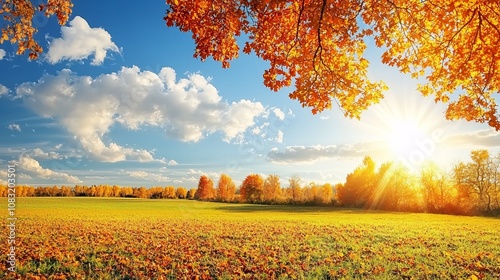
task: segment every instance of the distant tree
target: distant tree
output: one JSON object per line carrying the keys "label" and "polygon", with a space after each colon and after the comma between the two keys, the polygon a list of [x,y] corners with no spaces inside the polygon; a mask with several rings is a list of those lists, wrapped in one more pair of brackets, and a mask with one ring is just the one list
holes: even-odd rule
{"label": "distant tree", "polygon": [[176,197],[180,199],[182,199],[186,198],[187,194],[187,190],[183,187],[177,187],[176,192]]}
{"label": "distant tree", "polygon": [[417,192],[415,186],[415,177],[410,175],[409,170],[402,165],[392,162],[387,162],[382,164],[377,174],[377,187],[371,198],[368,208],[375,209],[397,211],[420,211],[417,200]]}
{"label": "distant tree", "polygon": [[69,197],[74,195],[73,190],[72,191],[71,187],[67,186],[61,186],[60,191],[60,195],[65,197]]}
{"label": "distant tree", "polygon": [[268,203],[277,203],[281,195],[281,190],[280,179],[278,175],[277,175],[272,174],[267,176],[264,182],[263,191],[263,200]]}
{"label": "distant tree", "polygon": [[123,197],[130,197],[134,196],[134,189],[133,191],[132,187],[124,186],[125,187],[121,187],[120,192],[120,196]]}
{"label": "distant tree", "polygon": [[150,188],[148,192],[149,192],[149,198],[156,199],[165,198],[164,195],[164,188],[159,186],[155,186],[151,188]]}
{"label": "distant tree", "polygon": [[498,196],[500,167],[500,163],[491,158],[487,150],[473,150],[470,155],[472,162],[466,163],[461,162],[454,166],[454,177],[458,190],[460,202],[469,204],[478,211],[485,213],[491,213],[500,210],[494,206],[498,205]]}
{"label": "distant tree", "polygon": [[149,196],[149,190],[144,187],[140,187],[138,188],[134,188],[133,191],[133,196],[137,197],[138,198],[148,198]]}
{"label": "distant tree", "polygon": [[112,190],[112,196],[115,197],[119,197],[120,195],[120,187],[116,185],[113,185]]}
{"label": "distant tree", "polygon": [[163,198],[167,198],[172,199],[177,198],[176,191],[174,186],[166,186],[164,189],[162,194]]}
{"label": "distant tree", "polygon": [[240,194],[242,199],[247,202],[254,203],[259,203],[263,202],[263,193],[264,181],[262,177],[258,174],[251,174],[246,177],[242,183],[240,190]]}
{"label": "distant tree", "polygon": [[0,184],[0,197],[7,197],[8,193],[8,186],[6,185]]}
{"label": "distant tree", "polygon": [[186,198],[189,199],[195,199],[195,195],[197,191],[197,189],[192,189],[188,190]]}
{"label": "distant tree", "polygon": [[347,175],[345,183],[337,189],[337,194],[339,202],[342,205],[352,207],[368,207],[374,193],[377,184],[376,179],[376,166],[373,160],[368,156],[363,159],[363,164],[355,169],[353,172]]}
{"label": "distant tree", "polygon": [[289,178],[289,187],[288,187],[290,198],[289,196],[290,202],[294,204],[303,202],[303,190],[301,186],[301,178],[296,173]]}
{"label": "distant tree", "polygon": [[236,186],[229,175],[225,174],[221,174],[218,184],[217,192],[217,196],[218,200],[225,202],[230,202],[234,200],[234,196],[236,191]]}
{"label": "distant tree", "polygon": [[437,213],[449,213],[450,209],[448,208],[456,208],[453,206],[455,199],[453,195],[451,180],[448,175],[433,162],[429,162],[422,167],[420,174],[420,180],[423,203],[426,212]]}
{"label": "distant tree", "polygon": [[215,190],[213,185],[213,181],[207,176],[205,175],[201,175],[199,181],[197,190],[195,194],[195,199],[204,201],[213,200],[215,197]]}
{"label": "distant tree", "polygon": [[333,195],[333,188],[331,184],[327,183],[326,183],[322,185],[320,191],[321,195],[320,202],[322,204],[328,204],[332,203]]}

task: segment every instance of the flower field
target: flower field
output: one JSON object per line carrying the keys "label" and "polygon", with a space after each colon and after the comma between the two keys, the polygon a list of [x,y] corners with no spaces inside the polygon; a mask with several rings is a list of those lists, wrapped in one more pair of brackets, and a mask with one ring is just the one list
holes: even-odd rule
{"label": "flower field", "polygon": [[[16,273],[8,272],[7,256],[10,246],[3,246],[0,267],[0,279],[500,279],[500,219],[493,218],[364,211],[321,207],[228,204],[179,200],[156,200],[105,198],[49,198],[21,198],[17,199],[15,249]],[[0,241],[7,245],[8,230],[5,226]],[[6,210],[1,217],[6,220]],[[2,201],[2,207],[8,208]]]}

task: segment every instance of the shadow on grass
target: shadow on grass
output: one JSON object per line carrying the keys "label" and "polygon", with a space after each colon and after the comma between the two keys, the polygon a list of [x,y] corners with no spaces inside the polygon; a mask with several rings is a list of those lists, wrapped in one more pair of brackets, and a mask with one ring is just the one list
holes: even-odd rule
{"label": "shadow on grass", "polygon": [[298,205],[273,205],[251,204],[231,204],[226,206],[221,206],[214,208],[217,210],[230,212],[235,213],[244,213],[267,212],[297,213],[327,213],[332,212],[350,214],[410,214],[405,212],[396,212],[375,210],[371,210],[352,208],[344,208],[329,206],[320,206]]}

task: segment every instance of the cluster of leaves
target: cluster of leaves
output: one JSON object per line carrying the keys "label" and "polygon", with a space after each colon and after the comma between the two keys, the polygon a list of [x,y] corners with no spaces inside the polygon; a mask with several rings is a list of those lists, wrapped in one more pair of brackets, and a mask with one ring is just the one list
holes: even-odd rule
{"label": "cluster of leaves", "polygon": [[28,51],[30,59],[36,59],[44,50],[33,37],[37,30],[33,25],[33,21],[36,13],[40,12],[49,17],[55,14],[60,25],[64,25],[68,19],[72,11],[73,3],[69,0],[49,0],[43,4],[35,5],[29,0],[1,0],[0,14],[3,18],[3,21],[7,23],[6,26],[3,26],[1,31],[0,44],[5,41],[9,41],[13,44],[17,44],[17,54],[21,55]]}
{"label": "cluster of leaves", "polygon": [[233,279],[351,279],[358,278],[471,279],[492,279],[500,277],[499,260],[499,241],[496,237],[498,221],[484,218],[450,217],[423,214],[402,216],[397,214],[330,211],[326,208],[319,212],[304,212],[302,208],[293,206],[232,205],[189,201],[156,200],[154,212],[150,202],[138,200],[67,198],[54,199],[28,198],[22,201],[24,206],[19,212],[16,243],[17,274],[7,274],[4,251],[0,260],[0,278],[5,279]]}
{"label": "cluster of leaves", "polygon": [[[435,96],[435,100],[449,104],[446,114],[447,119],[464,119],[488,124],[499,131],[500,124],[496,101],[492,95],[500,90],[500,61],[498,57],[500,46],[500,5],[495,1],[486,0],[476,1],[436,0],[425,1],[415,0],[406,1],[350,0],[228,0],[201,1],[179,0],[166,0],[169,7],[165,19],[167,26],[176,26],[182,31],[191,32],[196,45],[195,57],[199,57],[203,60],[210,57],[222,62],[222,67],[229,67],[229,61],[239,56],[239,48],[236,38],[244,32],[248,39],[242,51],[246,53],[254,52],[257,56],[270,63],[270,68],[264,72],[264,85],[276,91],[295,82],[295,90],[290,94],[290,98],[299,100],[303,106],[311,107],[314,113],[330,108],[334,99],[347,117],[358,117],[370,105],[378,102],[387,86],[381,81],[372,82],[368,77],[368,60],[363,57],[368,36],[383,50],[382,62],[416,78],[425,76],[426,82],[418,87],[422,94]],[[454,93],[459,93],[458,98],[449,98]]]}

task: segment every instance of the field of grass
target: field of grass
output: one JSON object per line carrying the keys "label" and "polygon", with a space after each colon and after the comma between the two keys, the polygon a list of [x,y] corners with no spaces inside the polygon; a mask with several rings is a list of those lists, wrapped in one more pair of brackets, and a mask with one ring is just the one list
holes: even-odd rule
{"label": "field of grass", "polygon": [[[180,200],[155,200],[104,198],[66,198],[18,198],[16,208],[16,244],[17,274],[8,274],[6,261],[9,246],[3,246],[0,267],[0,279],[278,279],[500,279],[500,219],[493,218],[361,211],[320,207],[227,204]],[[8,230],[4,227],[0,242],[7,245]],[[0,205],[4,210],[0,217],[6,221],[7,215],[5,198]]]}

